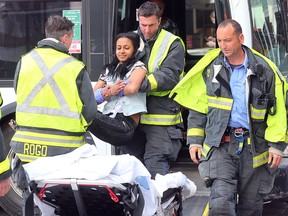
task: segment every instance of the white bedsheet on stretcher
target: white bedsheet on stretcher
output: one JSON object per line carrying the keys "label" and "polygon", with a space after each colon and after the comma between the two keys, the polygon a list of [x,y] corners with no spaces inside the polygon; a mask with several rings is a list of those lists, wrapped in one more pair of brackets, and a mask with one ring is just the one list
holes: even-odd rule
{"label": "white bedsheet on stretcher", "polygon": [[168,174],[164,176],[158,175],[156,176],[155,180],[151,180],[151,175],[143,164],[136,158],[127,154],[125,155],[114,155],[104,156],[98,154],[96,146],[88,144],[86,144],[81,147],[68,154],[51,157],[43,157],[24,165],[25,170],[29,181],[33,180],[37,181],[53,179],[67,179],[71,178],[76,179],[97,180],[106,179],[112,180],[118,183],[138,183],[144,196],[145,204],[143,212],[143,216],[151,216],[156,212],[159,201],[159,197],[161,198],[164,191],[170,188],[182,186],[183,188],[184,199],[194,195],[196,191],[196,187],[195,184],[180,172]]}

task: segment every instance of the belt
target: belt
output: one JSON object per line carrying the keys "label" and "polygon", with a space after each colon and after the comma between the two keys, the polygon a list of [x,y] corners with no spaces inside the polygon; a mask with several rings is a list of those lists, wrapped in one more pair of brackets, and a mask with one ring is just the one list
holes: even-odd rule
{"label": "belt", "polygon": [[232,134],[236,136],[236,137],[240,135],[249,136],[249,130],[245,128],[239,127],[240,128],[228,127],[227,128],[225,132],[227,131],[229,134]]}
{"label": "belt", "polygon": [[242,136],[246,138],[247,137],[249,137],[249,130],[245,128],[241,128],[227,127],[222,138],[221,142],[228,142],[229,144],[230,140],[230,135],[235,135],[233,136],[238,137]]}
{"label": "belt", "polygon": [[239,144],[237,151],[236,149],[236,154],[239,155],[242,153],[244,146],[244,139],[247,138],[248,138],[248,144],[250,144],[249,134],[249,130],[245,128],[237,128],[227,127],[227,128],[222,138],[221,142],[229,143],[230,141],[230,136],[233,135],[235,136],[238,141],[238,146]]}

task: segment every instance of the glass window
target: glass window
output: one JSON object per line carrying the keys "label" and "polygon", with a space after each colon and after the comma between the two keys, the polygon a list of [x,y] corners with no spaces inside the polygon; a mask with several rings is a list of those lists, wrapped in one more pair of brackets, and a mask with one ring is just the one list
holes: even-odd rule
{"label": "glass window", "polygon": [[218,10],[217,16],[217,20],[221,21],[225,19],[230,19],[232,18],[231,14],[231,10],[229,0],[220,0],[215,2],[218,4],[214,7],[217,7],[217,12]]}
{"label": "glass window", "polygon": [[116,6],[115,4],[114,18],[115,16],[113,27],[113,35],[115,39],[116,35],[122,32],[126,32],[134,30],[136,30],[138,26],[138,24],[136,16],[136,9],[138,5],[136,7],[136,1],[134,0],[118,0],[120,1],[115,1]]}
{"label": "glass window", "polygon": [[287,36],[287,1],[268,0],[266,1],[251,1],[251,6],[254,38],[253,43],[253,48],[260,52],[269,58],[283,71],[283,70],[287,71],[287,64],[285,60],[286,55],[287,51],[286,52],[287,43],[285,39]]}
{"label": "glass window", "polygon": [[186,12],[186,46],[188,54],[193,55],[203,55],[210,49],[216,47],[215,38],[215,20],[214,1],[190,0],[186,0],[185,4]]}
{"label": "glass window", "polygon": [[[219,0],[215,6],[215,0],[186,0],[186,45],[188,54],[192,55],[200,56],[205,54],[208,50],[217,47],[216,38],[216,30],[217,20],[222,20],[226,19],[231,18],[230,6],[228,0]],[[215,7],[217,7],[217,13],[215,17]]]}
{"label": "glass window", "polygon": [[44,29],[45,23],[50,15],[55,14],[62,15],[62,10],[76,9],[80,9],[81,4],[75,4],[75,2],[65,0],[45,1],[13,1],[0,1],[0,80],[10,80],[14,78],[15,69],[20,57],[31,49],[36,46],[37,42],[45,37]]}

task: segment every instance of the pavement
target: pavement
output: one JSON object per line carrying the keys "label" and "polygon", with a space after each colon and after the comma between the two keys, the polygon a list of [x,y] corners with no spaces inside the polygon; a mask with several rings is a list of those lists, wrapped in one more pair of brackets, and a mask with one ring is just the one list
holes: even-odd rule
{"label": "pavement", "polygon": [[183,201],[183,216],[202,216],[207,203],[209,198],[210,190],[204,186],[202,179],[201,179],[198,171],[197,166],[191,163],[189,164],[186,163],[182,164],[178,164],[172,165],[172,169],[171,167],[172,172],[182,172],[188,178],[196,184],[197,188],[196,194],[194,196]]}

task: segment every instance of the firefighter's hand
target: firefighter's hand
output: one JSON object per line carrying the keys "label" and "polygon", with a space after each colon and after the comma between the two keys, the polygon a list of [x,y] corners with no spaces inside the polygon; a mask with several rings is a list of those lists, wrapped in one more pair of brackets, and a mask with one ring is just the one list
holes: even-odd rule
{"label": "firefighter's hand", "polygon": [[201,153],[202,151],[201,147],[195,146],[193,146],[189,148],[190,157],[194,163],[199,164],[199,161],[201,157]]}
{"label": "firefighter's hand", "polygon": [[10,184],[11,180],[9,177],[8,179],[0,181],[0,196],[4,196],[10,189]]}
{"label": "firefighter's hand", "polygon": [[270,163],[270,168],[277,168],[280,163],[281,163],[282,157],[282,156],[275,153],[269,152],[268,163],[269,165]]}

